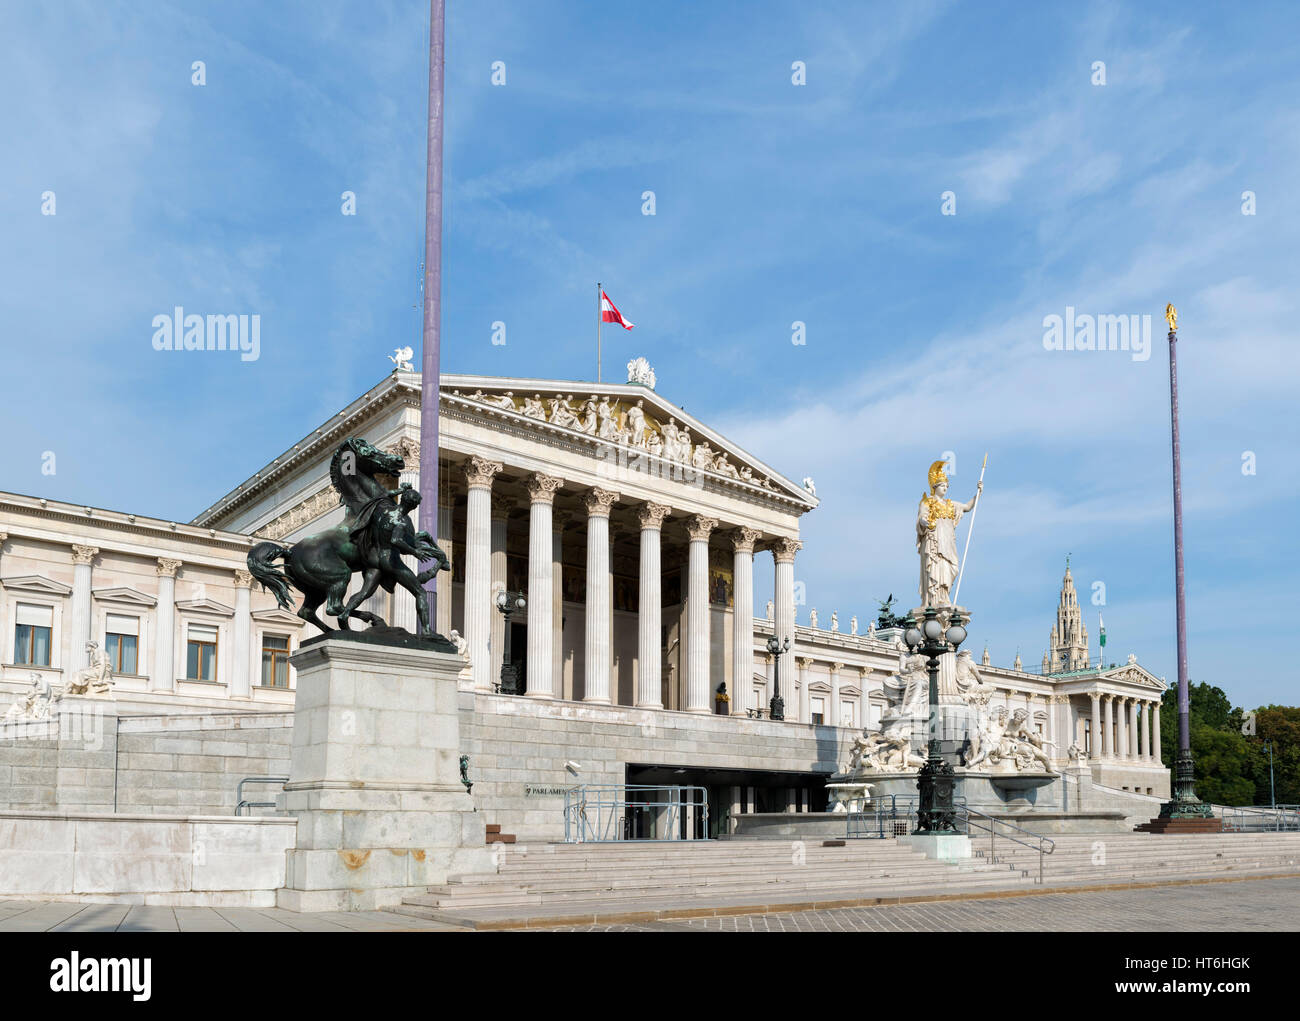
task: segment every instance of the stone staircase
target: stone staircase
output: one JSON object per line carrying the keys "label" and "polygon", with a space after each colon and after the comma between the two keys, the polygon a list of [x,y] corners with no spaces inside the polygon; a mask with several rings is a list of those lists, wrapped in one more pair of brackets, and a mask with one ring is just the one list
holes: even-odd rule
{"label": "stone staircase", "polygon": [[478,928],[513,928],[874,905],[958,897],[1001,896],[1147,882],[1158,883],[1300,873],[1300,833],[1169,835],[1111,833],[1057,835],[1054,853],[1045,859],[1045,885],[1037,886],[1038,852],[999,837],[991,857],[987,837],[972,838],[977,857],[956,864],[932,860],[893,839],[852,840],[840,847],[770,841],[721,841],[503,846],[497,874],[455,876],[423,894],[406,898],[394,912]]}
{"label": "stone staircase", "polygon": [[963,889],[991,891],[1023,888],[1028,882],[1020,865],[974,859],[953,865],[935,861],[892,840],[851,840],[843,848],[771,841],[580,844],[547,844],[506,850],[497,874],[455,876],[424,894],[406,898],[395,912],[478,927],[581,923],[597,917],[679,917],[739,910],[787,909],[792,904],[823,907],[851,903],[896,901],[902,896],[934,894],[958,878]]}

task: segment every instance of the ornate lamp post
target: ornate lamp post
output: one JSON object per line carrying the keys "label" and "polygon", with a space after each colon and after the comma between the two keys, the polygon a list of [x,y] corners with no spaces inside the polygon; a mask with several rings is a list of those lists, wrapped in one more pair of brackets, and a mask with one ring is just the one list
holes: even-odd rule
{"label": "ornate lamp post", "polygon": [[[522,591],[511,593],[503,589],[496,594],[495,605],[504,617],[507,633],[511,616],[515,612],[523,612],[526,608],[526,598]],[[500,693],[511,694],[522,694],[518,689],[518,670],[512,663],[506,662],[503,656],[499,687]]]}
{"label": "ornate lamp post", "polygon": [[784,703],[781,697],[779,684],[780,668],[780,657],[790,649],[790,637],[786,637],[783,645],[774,635],[767,640],[767,650],[774,658],[774,694],[770,701],[769,710],[770,719],[778,721],[784,721]]}
{"label": "ornate lamp post", "polygon": [[948,835],[957,833],[953,799],[955,780],[952,764],[943,758],[938,731],[938,678],[941,655],[950,650],[954,652],[966,638],[965,619],[957,609],[952,609],[946,633],[935,607],[926,607],[921,625],[909,614],[905,621],[904,641],[914,654],[918,651],[926,655],[929,678],[929,735],[927,760],[918,772],[918,827],[914,832],[918,835]]}

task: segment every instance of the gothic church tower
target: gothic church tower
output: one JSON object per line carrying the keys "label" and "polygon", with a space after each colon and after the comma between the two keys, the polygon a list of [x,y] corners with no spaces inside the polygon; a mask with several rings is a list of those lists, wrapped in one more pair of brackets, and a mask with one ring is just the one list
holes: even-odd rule
{"label": "gothic church tower", "polygon": [[1043,656],[1042,670],[1044,674],[1065,672],[1089,668],[1089,655],[1088,636],[1079,605],[1067,557],[1066,568],[1058,606],[1056,623],[1052,630],[1048,650]]}

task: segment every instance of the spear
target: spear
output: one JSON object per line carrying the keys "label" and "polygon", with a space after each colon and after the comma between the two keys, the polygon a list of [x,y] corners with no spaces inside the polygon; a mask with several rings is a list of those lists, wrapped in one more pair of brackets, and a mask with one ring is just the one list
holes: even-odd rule
{"label": "spear", "polygon": [[[959,569],[959,573],[952,596],[952,604],[957,606],[957,597],[964,572],[964,567],[969,548],[975,517],[978,510],[978,497],[981,490],[977,487],[976,501],[971,513],[971,522]],[[982,486],[988,458],[987,452],[984,456],[979,482]]]}

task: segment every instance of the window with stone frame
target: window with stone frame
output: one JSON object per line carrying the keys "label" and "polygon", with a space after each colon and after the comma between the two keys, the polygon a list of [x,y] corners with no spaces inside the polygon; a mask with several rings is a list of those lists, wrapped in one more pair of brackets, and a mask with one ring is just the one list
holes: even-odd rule
{"label": "window with stone frame", "polygon": [[115,674],[134,675],[138,674],[139,632],[139,618],[126,615],[108,614],[106,618],[104,648],[109,661],[110,670]]}
{"label": "window with stone frame", "polygon": [[15,665],[51,666],[53,611],[52,606],[20,603],[16,606],[14,658]]}
{"label": "window with stone frame", "polygon": [[187,630],[187,666],[186,679],[213,682],[217,681],[218,628],[212,625],[190,624]]}
{"label": "window with stone frame", "polygon": [[264,634],[262,640],[262,661],[261,684],[266,687],[289,688],[289,637],[284,635]]}

